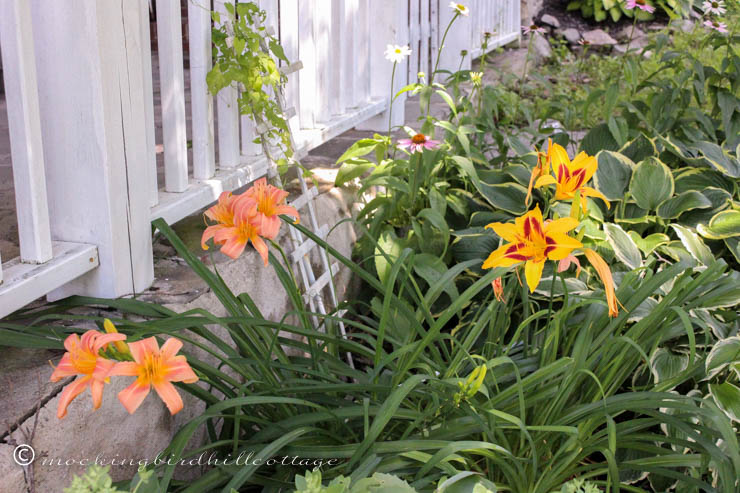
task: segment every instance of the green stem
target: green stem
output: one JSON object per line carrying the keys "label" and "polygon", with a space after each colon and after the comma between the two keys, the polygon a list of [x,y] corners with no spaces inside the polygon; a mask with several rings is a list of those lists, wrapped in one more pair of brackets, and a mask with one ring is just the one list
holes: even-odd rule
{"label": "green stem", "polygon": [[638,13],[633,10],[633,20],[632,27],[630,33],[628,44],[622,56],[625,57],[630,50],[633,37],[636,25],[637,19],[637,14]]}
{"label": "green stem", "polygon": [[526,77],[527,72],[527,68],[531,54],[533,43],[534,36],[536,35],[536,32],[531,32],[530,34],[530,38],[528,42],[528,46],[527,55],[526,57],[521,80],[523,82]]}
{"label": "green stem", "polygon": [[[438,69],[439,63],[441,58],[441,54],[444,47],[446,38],[451,27],[454,22],[459,16],[459,12],[456,11],[453,17],[448,24],[444,32],[441,43],[438,50],[433,72],[430,74],[429,83],[430,88],[433,84],[435,75]],[[431,96],[428,102],[427,101],[426,115],[429,115],[430,108]]]}
{"label": "green stem", "polygon": [[388,136],[391,140],[392,124],[392,111],[394,98],[393,90],[394,92],[394,83],[395,73],[397,65],[397,62],[394,62],[393,64],[391,80],[389,104],[389,109]]}

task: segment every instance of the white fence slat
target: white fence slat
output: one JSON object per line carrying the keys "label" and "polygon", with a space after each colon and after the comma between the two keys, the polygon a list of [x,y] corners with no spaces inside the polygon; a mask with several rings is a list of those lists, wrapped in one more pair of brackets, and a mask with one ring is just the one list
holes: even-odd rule
{"label": "white fence slat", "polygon": [[[390,83],[393,67],[393,63],[386,59],[384,53],[388,44],[404,45],[408,43],[409,36],[408,15],[408,3],[389,0],[375,0],[370,3],[372,22],[370,31],[369,68],[371,82],[370,91],[371,97],[383,99],[389,104],[391,88]],[[358,129],[379,131],[388,129],[388,110],[357,125]],[[395,127],[404,124],[404,106],[406,94],[402,94],[393,102],[392,125]],[[397,64],[393,90],[394,95],[404,84],[408,68],[407,59]]]}
{"label": "white fence slat", "polygon": [[419,66],[421,51],[420,46],[421,42],[420,17],[420,0],[409,0],[408,27],[409,25],[409,44],[411,51],[408,64],[408,70],[406,76],[406,84],[416,80],[417,73],[420,71]]}
{"label": "white fence slat", "polygon": [[337,68],[337,61],[341,61],[341,57],[335,58],[336,53],[341,49],[333,44],[332,27],[332,21],[333,13],[336,9],[335,0],[320,2],[321,7],[313,10],[311,14],[313,18],[313,28],[316,70],[316,83],[314,100],[316,121],[320,123],[327,123],[331,120],[331,116],[337,114],[337,87],[335,75]]}
{"label": "white fence slat", "polygon": [[[233,168],[239,166],[240,162],[239,123],[238,92],[236,88],[230,86],[220,90],[216,96],[217,116],[218,164],[219,168]],[[227,23],[227,12],[223,0],[213,0],[214,10],[221,14],[221,20],[222,24]]]}
{"label": "white fence slat", "polygon": [[425,73],[428,78],[431,70],[430,65],[431,34],[430,13],[430,2],[433,0],[420,0],[420,30],[419,71]]}
{"label": "white fence slat", "polygon": [[52,259],[52,251],[44,165],[44,159],[37,87],[36,69],[33,56],[34,50],[30,4],[25,0],[0,0],[0,46],[2,53],[10,140],[21,258],[24,262],[42,263]]}
{"label": "white fence slat", "polygon": [[51,299],[74,294],[115,297],[141,291],[151,284],[153,275],[145,151],[146,135],[143,128],[144,112],[141,23],[140,7],[145,4],[121,0],[111,0],[103,5],[97,2],[48,2],[37,0],[31,3],[41,119],[51,231],[54,240],[86,243],[96,246],[100,257],[100,266],[49,295]]}
{"label": "white fence slat", "polygon": [[313,12],[321,9],[315,0],[304,0],[298,3],[298,46],[300,59],[305,67],[299,72],[299,81],[300,99],[298,108],[301,128],[306,129],[315,128],[316,114],[317,54],[315,43],[313,20]]}
{"label": "white fence slat", "polygon": [[370,44],[370,32],[369,28],[370,18],[370,8],[369,4],[370,0],[357,0],[357,12],[353,28],[355,34],[352,45],[353,47],[352,51],[357,63],[352,74],[353,94],[354,94],[353,107],[359,107],[370,99],[370,73],[369,69],[370,63],[370,54],[369,50]]}
{"label": "white fence slat", "polygon": [[352,51],[354,36],[353,28],[356,11],[357,0],[342,0],[337,3],[337,8],[333,18],[333,32],[335,36],[335,42],[338,42],[341,48],[339,64],[335,69],[336,73],[336,82],[338,86],[338,104],[339,114],[344,113],[346,109],[354,106],[354,95],[353,74],[355,63],[355,55]]}
{"label": "white fence slat", "polygon": [[211,30],[210,0],[188,0],[188,17],[191,105],[193,175],[194,179],[209,179],[215,174],[214,116],[213,97],[208,91],[205,77],[212,67]]}
{"label": "white fence slat", "polygon": [[[280,0],[279,7],[279,27],[280,41],[287,59],[293,64],[300,63],[298,37],[298,4],[293,0]],[[287,82],[284,89],[287,105],[298,110],[300,99],[300,76],[298,72],[290,72],[287,76]],[[297,111],[296,116],[289,118],[289,125],[293,133],[297,133],[301,129],[300,120],[300,113]]]}
{"label": "white fence slat", "polygon": [[165,177],[165,189],[170,192],[182,192],[188,187],[188,170],[186,126],[182,40],[180,2],[176,0],[156,0],[157,14],[157,33],[161,98]]}
{"label": "white fence slat", "polygon": [[159,197],[157,168],[153,89],[152,59],[148,0],[139,0],[139,20],[141,44],[142,84],[144,95],[144,118],[143,123],[146,133],[146,161],[147,183],[149,191],[149,205],[153,207],[158,203]]}

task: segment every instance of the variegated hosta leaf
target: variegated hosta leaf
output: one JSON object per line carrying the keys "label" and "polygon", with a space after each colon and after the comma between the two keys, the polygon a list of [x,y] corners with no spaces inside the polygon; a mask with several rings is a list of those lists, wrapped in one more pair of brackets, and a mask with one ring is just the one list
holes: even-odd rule
{"label": "variegated hosta leaf", "polygon": [[607,236],[607,240],[613,249],[616,257],[631,269],[636,269],[642,266],[642,257],[639,249],[632,239],[619,225],[611,223],[605,223],[604,228]]}
{"label": "variegated hosta leaf", "polygon": [[645,256],[646,257],[650,255],[656,248],[662,245],[670,243],[670,238],[666,235],[662,233],[654,233],[643,238],[635,231],[629,231],[628,233],[632,239]]}
{"label": "variegated hosta leaf", "polygon": [[698,151],[706,165],[709,166],[726,175],[733,178],[740,178],[740,161],[736,158],[732,157],[728,152],[715,143],[709,142],[698,142],[693,144],[693,148]]}
{"label": "variegated hosta leaf", "polygon": [[626,191],[627,191],[635,164],[631,159],[619,153],[610,151],[602,151],[597,154],[598,167],[593,179],[596,188],[610,200],[614,201],[623,199]]}
{"label": "variegated hosta leaf", "polygon": [[620,152],[623,156],[629,159],[633,162],[640,162],[648,157],[655,156],[658,154],[654,141],[649,138],[642,133],[638,137],[624,145]]}
{"label": "variegated hosta leaf", "polygon": [[685,227],[677,224],[671,224],[679,239],[688,252],[696,259],[704,265],[708,266],[715,261],[710,249],[705,245],[701,238],[697,234]]}
{"label": "variegated hosta leaf", "polygon": [[740,422],[740,388],[728,382],[717,384],[710,384],[709,387],[710,393],[714,401],[721,410],[731,419],[736,422]]}
{"label": "variegated hosta leaf", "polygon": [[701,224],[697,226],[697,231],[703,236],[709,239],[722,239],[740,236],[740,211],[734,210],[725,210],[714,215],[706,226]]}
{"label": "variegated hosta leaf", "polygon": [[656,383],[661,383],[678,375],[688,367],[689,356],[685,354],[675,353],[665,348],[658,348],[653,354],[650,359],[650,367]]}
{"label": "variegated hosta leaf", "polygon": [[711,208],[712,204],[709,199],[705,197],[701,192],[691,190],[672,197],[663,202],[658,206],[657,215],[664,219],[673,219],[679,217],[681,214],[690,210]]}
{"label": "variegated hosta leaf", "polygon": [[649,211],[654,211],[660,203],[670,198],[674,192],[674,180],[669,168],[657,158],[651,157],[644,160],[637,165],[633,172],[629,187],[630,192],[637,203],[640,207]]}
{"label": "variegated hosta leaf", "polygon": [[[553,286],[552,282],[552,276],[542,277],[539,285],[535,290],[536,293],[548,296],[550,295],[550,287],[553,287],[553,296],[562,296],[564,293],[561,280],[557,279]],[[587,285],[582,281],[573,277],[565,278],[566,287],[568,294],[585,294],[591,292]]]}
{"label": "variegated hosta leaf", "polygon": [[645,298],[636,309],[629,313],[628,321],[632,322],[636,322],[644,318],[650,314],[658,305],[658,301],[652,298]]}
{"label": "variegated hosta leaf", "polygon": [[730,365],[740,362],[740,336],[734,336],[719,341],[715,344],[707,357],[705,364],[707,374],[707,378],[712,378],[722,371]]}
{"label": "variegated hosta leaf", "polygon": [[740,263],[740,237],[735,237],[733,238],[726,238],[724,241],[727,247],[738,262]]}

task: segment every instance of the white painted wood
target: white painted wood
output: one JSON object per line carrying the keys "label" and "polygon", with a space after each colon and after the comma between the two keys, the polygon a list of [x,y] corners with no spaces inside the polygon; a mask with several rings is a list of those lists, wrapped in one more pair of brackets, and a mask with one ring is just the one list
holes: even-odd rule
{"label": "white painted wood", "polygon": [[356,62],[353,73],[353,107],[359,107],[370,99],[370,60],[369,56],[370,44],[370,0],[357,0],[357,13],[354,21],[353,28],[355,35],[353,39],[353,55]]}
{"label": "white painted wood", "polygon": [[420,21],[421,15],[421,0],[409,0],[408,24],[409,28],[409,44],[412,51],[409,57],[408,68],[406,79],[406,83],[417,80],[417,75],[420,70],[421,42],[421,25]]}
{"label": "white painted wood", "polygon": [[316,109],[317,67],[318,61],[314,37],[314,27],[313,14],[314,10],[319,10],[317,0],[302,0],[298,5],[298,44],[299,56],[304,65],[299,75],[299,104],[298,109],[301,129],[314,128],[316,124]]}
{"label": "white painted wood", "polygon": [[139,21],[141,32],[141,48],[142,80],[144,95],[144,119],[143,123],[146,133],[146,162],[147,180],[149,191],[149,206],[157,205],[159,192],[157,166],[154,110],[153,97],[153,79],[149,11],[149,0],[138,0],[140,17]]}
{"label": "white painted wood", "polygon": [[338,114],[344,113],[346,109],[354,106],[354,92],[353,75],[355,64],[355,58],[352,49],[354,38],[354,19],[356,15],[357,0],[340,0],[335,2],[336,9],[333,10],[332,31],[334,42],[338,44],[339,49],[337,53],[339,63],[335,70],[336,83],[338,87]]}
{"label": "white painted wood", "polygon": [[19,258],[12,260],[4,265],[5,273],[5,280],[0,286],[0,318],[4,317],[65,284],[96,268],[99,264],[98,253],[94,245],[64,242],[52,242],[53,259],[42,265],[22,263]]}
{"label": "white painted wood", "polygon": [[186,124],[184,96],[184,83],[180,0],[156,0],[157,12],[157,34],[161,99],[165,176],[165,189],[170,192],[182,192],[188,187],[188,170]]}
{"label": "white painted wood", "polygon": [[207,179],[212,177],[215,172],[214,112],[212,95],[207,91],[206,76],[212,67],[211,30],[210,0],[188,0],[188,9],[189,54],[190,70],[191,109],[193,172],[194,179]]}
{"label": "white painted wood", "polygon": [[100,267],[48,295],[52,299],[73,294],[114,297],[140,291],[149,286],[153,277],[145,148],[143,79],[140,13],[136,7],[144,4],[112,0],[103,4],[93,0],[77,0],[66,2],[35,0],[31,2],[41,120],[51,231],[53,240],[96,244],[100,257]]}
{"label": "white painted wood", "polygon": [[10,141],[21,257],[24,262],[41,263],[51,260],[52,252],[44,166],[44,158],[37,91],[36,70],[33,57],[34,49],[30,5],[24,0],[0,0],[0,46],[2,53]]}
{"label": "white painted wood", "polygon": [[430,62],[431,36],[431,26],[430,15],[431,17],[430,4],[431,0],[420,0],[420,46],[419,71],[424,73],[427,77],[431,72]]}
{"label": "white painted wood", "polygon": [[[409,36],[408,21],[408,3],[389,0],[376,0],[371,3],[372,12],[369,57],[371,80],[370,93],[372,98],[383,98],[389,105],[391,96],[391,89],[390,85],[393,63],[386,59],[384,53],[388,44],[404,45],[408,43]],[[359,124],[357,128],[363,130],[388,131],[388,112],[386,111]],[[404,124],[404,105],[406,92],[393,102],[392,123],[394,127]],[[393,90],[393,95],[403,86],[408,69],[407,59],[397,64]]]}
{"label": "white painted wood", "polygon": [[313,10],[311,14],[313,22],[313,33],[315,52],[316,91],[313,102],[314,106],[315,122],[322,124],[330,122],[332,116],[338,114],[338,100],[337,96],[338,88],[336,74],[337,63],[341,63],[341,47],[334,43],[333,34],[333,16],[337,6],[335,0],[325,0],[320,2],[321,7]]}
{"label": "white painted wood", "polygon": [[[239,166],[241,162],[240,155],[239,124],[238,92],[236,87],[225,87],[216,96],[217,103],[218,141],[218,166],[221,168],[233,168]],[[214,0],[214,9],[221,14],[221,23],[228,23],[228,15],[223,0]]]}
{"label": "white painted wood", "polygon": [[[438,70],[448,70],[452,72],[459,70],[469,70],[471,66],[471,58],[468,54],[461,65],[461,50],[471,51],[470,39],[471,17],[476,15],[472,13],[467,17],[460,15],[449,30],[442,49]],[[438,25],[439,39],[440,44],[449,23],[454,16],[454,11],[449,6],[449,1],[443,4],[440,0],[439,9],[439,21]],[[446,74],[442,74],[437,77],[446,78]]]}
{"label": "white painted wood", "polygon": [[[279,7],[279,27],[280,41],[287,59],[294,65],[300,61],[299,56],[299,44],[298,3],[293,0],[280,0]],[[287,74],[287,82],[284,90],[288,107],[298,109],[300,104],[300,74],[297,72],[291,72]],[[289,118],[289,126],[292,132],[297,132],[301,129],[300,114],[297,110],[294,117]],[[281,62],[281,68],[288,68],[283,64],[286,62]]]}

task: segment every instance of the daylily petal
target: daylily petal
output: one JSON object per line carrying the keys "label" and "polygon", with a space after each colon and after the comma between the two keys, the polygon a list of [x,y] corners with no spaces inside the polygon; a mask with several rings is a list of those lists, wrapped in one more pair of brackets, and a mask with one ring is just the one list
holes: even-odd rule
{"label": "daylily petal", "polygon": [[66,416],[67,412],[67,408],[71,402],[73,400],[81,393],[85,390],[86,387],[91,383],[91,376],[84,376],[78,378],[66,386],[61,393],[57,413],[57,417],[60,419]]}
{"label": "daylily petal", "polygon": [[548,174],[537,179],[534,185],[534,188],[541,188],[541,187],[557,183],[557,181],[552,175]]}
{"label": "daylily petal", "polygon": [[150,385],[146,384],[142,384],[138,378],[136,381],[127,387],[118,394],[118,399],[130,414],[133,414],[150,392]]}
{"label": "daylily petal", "polygon": [[221,249],[221,252],[226,255],[233,259],[238,258],[243,252],[246,246],[247,242],[236,238],[232,238],[224,243]]}
{"label": "daylily petal", "polygon": [[108,344],[118,341],[122,341],[126,339],[126,335],[118,333],[108,333],[104,334],[100,333],[94,340],[93,345],[93,352],[97,353],[104,347]]}
{"label": "daylily petal", "polygon": [[104,380],[110,376],[110,372],[116,363],[114,361],[103,358],[98,358],[96,362],[95,368],[92,374],[93,379],[100,381]]}
{"label": "daylily petal", "polygon": [[269,256],[268,252],[268,248],[264,241],[263,241],[261,237],[257,236],[252,241],[254,247],[260,255],[264,261],[264,265],[267,266],[268,264],[268,260]]}
{"label": "daylily petal", "polygon": [[534,292],[539,283],[541,278],[544,265],[544,260],[537,262],[531,260],[526,262],[525,267],[525,278],[528,286],[530,290],[530,292]]}
{"label": "daylily petal", "polygon": [[103,392],[105,383],[101,380],[97,380],[93,379],[91,382],[91,391],[93,403],[93,408],[97,409],[101,406],[102,402]]}
{"label": "daylily petal", "polygon": [[[582,197],[593,197],[601,199],[605,204],[607,208],[610,208],[610,204],[607,198],[600,192],[590,187],[582,187],[581,190]],[[585,206],[585,199],[583,199],[582,202]]]}
{"label": "daylily petal", "polygon": [[137,363],[133,362],[117,362],[114,366],[109,373],[109,376],[138,376],[140,367]]}
{"label": "daylily petal", "polygon": [[181,381],[187,383],[194,383],[198,381],[198,377],[187,362],[185,356],[180,355],[169,361],[165,376],[166,379],[173,382],[177,382]]}
{"label": "daylily petal", "polygon": [[611,272],[607,264],[598,253],[591,249],[585,248],[583,250],[588,260],[596,270],[604,285],[605,293],[609,310],[609,317],[615,317],[618,315],[618,301],[614,289],[614,284]]}
{"label": "daylily petal", "polygon": [[72,365],[70,357],[70,353],[65,353],[60,361],[55,368],[50,378],[50,382],[56,382],[63,378],[71,376],[78,375],[79,373],[76,368]]}
{"label": "daylily petal", "polygon": [[148,353],[155,353],[159,351],[159,347],[155,337],[151,337],[137,341],[128,344],[132,355],[135,361],[140,365],[144,363]]}
{"label": "daylily petal", "polygon": [[172,383],[164,381],[166,382],[156,383],[153,385],[157,393],[164,402],[172,415],[177,413],[182,410],[183,406],[182,400],[174,385]]}
{"label": "daylily petal", "polygon": [[566,217],[555,220],[549,222],[545,224],[544,229],[546,234],[555,233],[566,233],[576,228],[580,224],[578,220],[570,217]]}
{"label": "daylily petal", "polygon": [[482,269],[486,269],[496,267],[504,267],[511,266],[526,260],[526,258],[520,258],[507,256],[507,253],[511,245],[503,245],[489,255],[482,265]]}
{"label": "daylily petal", "polygon": [[180,350],[183,346],[183,342],[176,338],[169,338],[162,346],[159,351],[161,356],[166,360],[173,358]]}
{"label": "daylily petal", "polygon": [[514,224],[506,223],[500,223],[491,223],[485,226],[485,228],[493,229],[496,234],[503,239],[508,242],[512,243],[517,241],[517,229]]}

